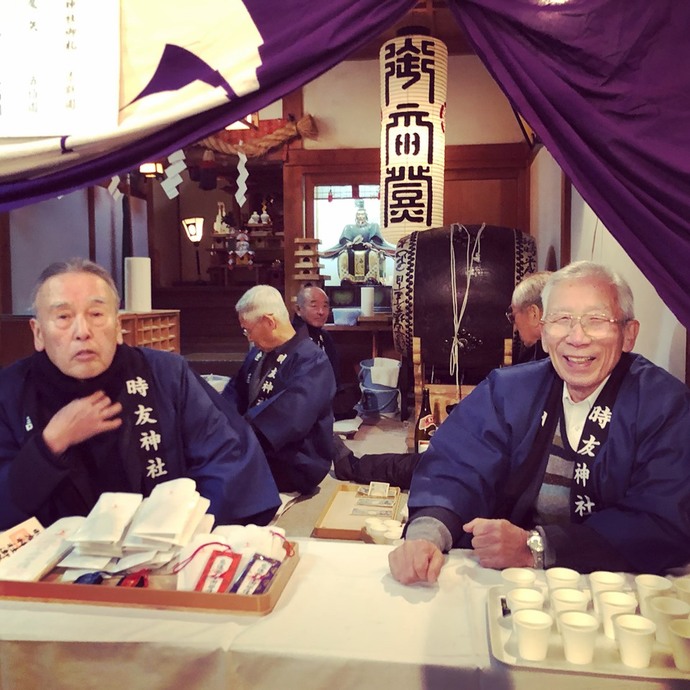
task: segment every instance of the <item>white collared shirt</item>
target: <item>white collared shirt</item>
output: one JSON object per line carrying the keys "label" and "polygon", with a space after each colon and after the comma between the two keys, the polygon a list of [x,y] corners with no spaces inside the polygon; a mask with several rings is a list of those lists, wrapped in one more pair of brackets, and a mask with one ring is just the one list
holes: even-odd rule
{"label": "white collared shirt", "polygon": [[563,384],[562,400],[566,427],[567,440],[573,450],[577,450],[586,419],[603,387],[604,387],[610,376],[609,374],[602,382],[590,395],[580,402],[574,402],[571,397],[565,382]]}

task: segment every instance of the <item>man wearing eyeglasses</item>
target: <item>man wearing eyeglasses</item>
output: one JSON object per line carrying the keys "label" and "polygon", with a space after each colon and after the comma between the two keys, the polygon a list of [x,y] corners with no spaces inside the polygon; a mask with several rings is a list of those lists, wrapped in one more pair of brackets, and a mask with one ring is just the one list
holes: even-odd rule
{"label": "man wearing eyeglasses", "polygon": [[516,286],[513,292],[510,306],[506,311],[506,317],[513,326],[520,339],[520,350],[514,362],[521,363],[545,358],[547,355],[541,344],[542,318],[542,304],[541,293],[551,271],[542,271],[528,275]]}
{"label": "man wearing eyeglasses", "polygon": [[443,552],[453,547],[473,547],[481,565],[494,568],[568,566],[585,573],[597,569],[656,573],[690,562],[690,392],[685,385],[640,355],[631,354],[640,326],[634,317],[632,292],[626,282],[602,265],[578,261],[551,275],[542,294],[544,309],[542,343],[550,359],[494,371],[459,405],[438,430],[413,478],[409,502],[411,518],[404,543],[390,554],[391,574],[402,583],[435,582],[443,564]]}
{"label": "man wearing eyeglasses", "polygon": [[254,430],[267,458],[280,492],[312,493],[329,471],[333,456],[333,421],[332,402],[335,391],[335,378],[327,354],[304,333],[298,334],[290,321],[289,314],[279,291],[269,285],[257,285],[250,289],[240,298],[235,307],[243,333],[253,344],[239,371],[223,391],[223,396],[233,402]]}

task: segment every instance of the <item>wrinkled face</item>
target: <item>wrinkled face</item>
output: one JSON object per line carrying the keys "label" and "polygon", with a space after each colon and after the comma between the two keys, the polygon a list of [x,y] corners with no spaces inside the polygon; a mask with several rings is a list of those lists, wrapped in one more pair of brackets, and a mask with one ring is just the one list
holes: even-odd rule
{"label": "wrinkled face", "polygon": [[116,298],[109,286],[104,280],[94,274],[74,272],[51,277],[41,286],[36,299],[36,317],[31,321],[35,350],[45,352],[51,361],[62,373],[80,380],[92,378],[104,372],[112,363],[118,343],[122,343]]}
{"label": "wrinkled face", "polygon": [[322,328],[328,318],[330,309],[328,297],[325,292],[319,289],[311,288],[307,288],[304,295],[305,299],[305,304],[301,307],[297,307],[296,310],[300,317],[308,324],[313,327]]}
{"label": "wrinkled face", "polygon": [[260,349],[264,351],[269,351],[272,347],[272,336],[275,323],[272,313],[259,316],[251,316],[247,319],[243,315],[239,317],[239,320],[243,335],[252,343]]}
{"label": "wrinkled face", "polygon": [[[579,321],[573,321],[572,326],[564,332],[545,323],[542,329],[542,343],[560,377],[565,381],[572,399],[577,402],[589,396],[610,373],[618,362],[622,353],[632,351],[639,329],[639,322],[633,320],[624,324],[616,323],[608,324],[603,332],[593,337],[584,331]],[[558,283],[553,288],[543,317],[548,320],[550,314],[563,314],[576,316],[595,314],[614,319],[621,319],[622,315],[617,302],[615,288],[596,278],[584,278]]]}

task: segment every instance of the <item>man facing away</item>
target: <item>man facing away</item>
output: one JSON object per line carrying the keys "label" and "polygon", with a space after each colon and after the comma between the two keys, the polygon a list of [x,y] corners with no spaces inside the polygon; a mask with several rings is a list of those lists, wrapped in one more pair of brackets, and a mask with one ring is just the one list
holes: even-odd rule
{"label": "man facing away", "polygon": [[521,348],[515,363],[521,363],[545,358],[547,355],[541,346],[542,316],[543,310],[541,296],[543,288],[552,272],[549,271],[541,271],[526,276],[514,289],[511,300],[511,304],[506,313],[507,318],[514,328],[518,335]]}
{"label": "man facing away", "polygon": [[261,448],[246,422],[190,370],[184,359],[175,354],[123,345],[118,316],[119,296],[111,276],[100,266],[80,258],[50,265],[40,276],[34,294],[35,317],[31,321],[36,352],[0,372],[0,530],[34,516],[47,525],[64,516],[87,514],[104,491],[149,494],[158,483],[181,477],[193,478],[201,495],[209,499],[217,523],[268,523],[279,505],[279,497]]}
{"label": "man facing away", "polygon": [[332,402],[335,391],[334,375],[327,355],[304,334],[298,335],[290,322],[289,314],[279,291],[269,285],[257,285],[247,291],[236,304],[236,311],[244,334],[253,344],[240,369],[223,391],[223,396],[234,403],[254,430],[264,450],[280,492],[312,493],[328,472],[333,456],[333,421]]}
{"label": "man facing away", "polygon": [[685,385],[640,355],[631,354],[640,326],[634,315],[632,292],[625,281],[606,267],[590,262],[576,262],[551,275],[543,291],[542,343],[550,359],[493,371],[443,422],[413,477],[409,502],[411,518],[404,543],[388,556],[393,577],[404,583],[435,582],[443,564],[443,552],[453,547],[473,547],[481,565],[494,568],[568,566],[585,573],[597,569],[656,573],[690,561],[690,392]]}

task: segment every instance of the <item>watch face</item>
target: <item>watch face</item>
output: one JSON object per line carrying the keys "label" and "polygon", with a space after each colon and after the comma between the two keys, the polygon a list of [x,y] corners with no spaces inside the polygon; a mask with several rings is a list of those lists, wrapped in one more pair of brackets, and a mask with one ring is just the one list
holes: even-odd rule
{"label": "watch face", "polygon": [[527,539],[527,544],[530,549],[537,552],[542,552],[544,549],[543,541],[540,534],[533,534]]}

